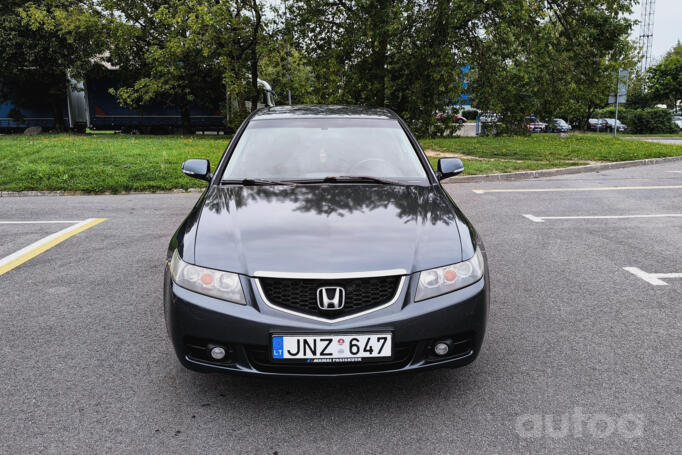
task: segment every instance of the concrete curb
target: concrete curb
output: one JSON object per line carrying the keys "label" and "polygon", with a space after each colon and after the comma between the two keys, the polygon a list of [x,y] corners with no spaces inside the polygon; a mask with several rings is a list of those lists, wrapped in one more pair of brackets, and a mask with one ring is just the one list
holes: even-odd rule
{"label": "concrete curb", "polygon": [[4,191],[0,191],[0,198],[7,197],[26,197],[49,196],[90,196],[113,195],[119,196],[124,195],[161,194],[200,193],[204,191],[204,188],[192,188],[188,189],[179,189],[163,191],[151,191],[129,192],[114,193],[110,192],[96,193],[92,193],[77,191],[20,191],[22,192]]}
{"label": "concrete curb", "polygon": [[669,162],[682,161],[682,156],[674,156],[676,157],[656,158],[630,161],[614,162],[599,164],[595,164],[580,166],[532,171],[525,171],[509,173],[462,176],[452,177],[443,181],[444,184],[468,183],[482,182],[509,181],[541,178],[582,173],[603,171],[604,170],[625,168],[638,166],[651,165]]}

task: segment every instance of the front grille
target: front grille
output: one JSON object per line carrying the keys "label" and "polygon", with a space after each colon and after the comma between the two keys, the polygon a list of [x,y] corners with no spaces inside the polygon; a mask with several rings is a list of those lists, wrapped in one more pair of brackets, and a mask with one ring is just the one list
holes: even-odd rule
{"label": "front grille", "polygon": [[317,364],[299,363],[289,363],[274,362],[270,359],[267,348],[260,346],[246,346],[246,351],[249,361],[253,367],[260,371],[267,372],[287,374],[336,374],[368,372],[378,372],[390,370],[398,370],[407,366],[414,356],[415,347],[415,343],[395,344],[393,358],[388,360],[363,362],[354,362],[346,364],[338,363],[321,363]]}
{"label": "front grille", "polygon": [[[329,279],[293,279],[271,278],[259,278],[264,297],[274,305],[306,314],[325,317],[332,319],[357,313],[388,303],[395,297],[401,280],[401,276],[386,276],[382,277],[344,279],[333,280]],[[342,310],[322,310],[318,308],[317,295],[318,289],[322,287],[333,287],[336,286],[343,288],[345,292],[345,301]]]}

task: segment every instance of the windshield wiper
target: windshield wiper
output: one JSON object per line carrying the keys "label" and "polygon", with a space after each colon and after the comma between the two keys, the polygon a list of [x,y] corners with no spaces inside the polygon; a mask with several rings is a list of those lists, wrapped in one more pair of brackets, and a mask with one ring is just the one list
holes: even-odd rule
{"label": "windshield wiper", "polygon": [[247,178],[239,180],[222,180],[221,183],[224,184],[240,184],[246,186],[252,186],[275,185],[295,185],[295,183],[290,181],[280,180],[276,180],[253,178]]}
{"label": "windshield wiper", "polygon": [[399,185],[404,186],[405,184],[401,182],[389,179],[382,178],[378,177],[368,176],[328,176],[322,180],[324,183],[331,182],[349,183],[364,182],[368,182],[384,184],[389,185]]}

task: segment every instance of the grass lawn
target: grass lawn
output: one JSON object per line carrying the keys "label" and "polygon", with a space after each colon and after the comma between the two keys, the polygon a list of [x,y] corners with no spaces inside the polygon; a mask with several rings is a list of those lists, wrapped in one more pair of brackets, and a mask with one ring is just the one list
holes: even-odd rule
{"label": "grass lawn", "polygon": [[578,161],[582,162],[595,161],[621,161],[682,155],[682,147],[639,141],[623,140],[594,135],[570,135],[564,139],[552,134],[537,134],[526,137],[474,137],[425,139],[420,142],[424,148],[438,151],[455,153],[477,158],[528,161],[536,161],[550,163],[557,161]]}
{"label": "grass lawn", "polygon": [[42,190],[68,190],[88,192],[166,190],[180,188],[200,187],[204,182],[186,177],[180,170],[181,163],[190,158],[208,158],[215,167],[229,141],[229,136],[140,136],[99,134],[95,135],[65,135],[0,136],[0,190],[7,191]]}
{"label": "grass lawn", "polygon": [[[615,139],[611,136],[589,135],[577,134],[562,138],[552,134],[537,134],[526,137],[470,137],[425,139],[421,141],[423,147],[440,155],[452,154],[461,158],[465,165],[465,173],[469,175],[545,169],[589,164],[597,162],[624,161],[682,155],[682,147],[678,146],[622,139]],[[434,166],[438,158],[430,155],[430,160]]]}
{"label": "grass lawn", "polygon": [[[215,167],[229,141],[229,136],[139,136],[98,134],[94,135],[80,135],[0,136],[0,191],[58,190],[92,192],[154,191],[203,186],[203,182],[185,177],[180,170],[181,163],[188,158],[208,158]],[[566,138],[545,134],[526,137],[500,138],[479,138],[473,137],[425,139],[421,141],[423,147],[441,156],[460,156],[465,164],[465,175],[544,169],[586,164],[597,161],[618,161],[682,155],[682,146],[617,139],[596,135],[571,135]],[[437,157],[429,156],[433,166],[437,161]]]}

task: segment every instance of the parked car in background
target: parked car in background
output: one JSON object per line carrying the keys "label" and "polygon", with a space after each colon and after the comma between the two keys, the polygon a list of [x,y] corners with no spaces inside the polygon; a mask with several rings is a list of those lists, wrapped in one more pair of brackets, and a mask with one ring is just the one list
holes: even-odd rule
{"label": "parked car in background", "polygon": [[674,116],[673,118],[673,122],[678,128],[682,129],[682,116]]}
{"label": "parked car in background", "polygon": [[547,128],[547,124],[538,120],[536,116],[525,116],[525,124],[529,131],[533,133],[540,132],[545,132]]}
{"label": "parked car in background", "polygon": [[607,132],[608,131],[613,132],[614,128],[617,128],[617,131],[620,132],[627,130],[627,126],[618,120],[610,118],[605,118],[607,119],[603,119],[606,123]]}
{"label": "parked car in background", "polygon": [[592,118],[588,119],[588,129],[592,131],[606,131],[607,125],[607,121],[606,123],[605,119],[599,119]]}
{"label": "parked car in background", "polygon": [[479,117],[479,121],[482,123],[494,123],[498,122],[501,118],[501,115],[493,112],[488,112],[481,114]]}
{"label": "parked car in background", "polygon": [[572,128],[567,122],[560,118],[553,118],[549,123],[547,127],[547,132],[567,132],[572,130]]}
{"label": "parked car in background", "polygon": [[458,114],[455,114],[454,117],[449,115],[445,113],[440,113],[440,112],[436,114],[436,119],[444,123],[448,123],[449,120],[452,119],[452,123],[463,124],[467,122],[466,118]]}

